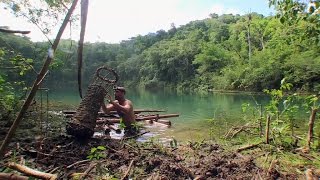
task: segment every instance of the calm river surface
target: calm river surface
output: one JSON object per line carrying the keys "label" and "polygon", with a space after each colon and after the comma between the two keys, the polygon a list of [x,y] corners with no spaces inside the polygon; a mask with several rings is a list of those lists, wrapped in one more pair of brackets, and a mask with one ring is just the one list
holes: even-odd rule
{"label": "calm river surface", "polygon": [[[224,135],[226,129],[233,125],[240,124],[243,117],[241,113],[241,107],[243,103],[249,103],[254,106],[256,103],[261,104],[266,104],[267,100],[266,96],[253,95],[240,93],[222,93],[194,94],[181,94],[165,91],[152,92],[144,91],[132,91],[128,90],[126,97],[132,101],[134,105],[134,109],[155,109],[166,110],[165,114],[177,113],[181,116],[167,119],[171,119],[172,124],[171,128],[164,128],[153,130],[151,130],[157,139],[170,139],[173,137],[179,141],[208,139],[210,138],[210,134],[215,137]],[[51,91],[49,95],[50,101],[66,106],[70,106],[70,109],[76,109],[81,100],[78,94],[78,90],[66,91],[63,92]]]}

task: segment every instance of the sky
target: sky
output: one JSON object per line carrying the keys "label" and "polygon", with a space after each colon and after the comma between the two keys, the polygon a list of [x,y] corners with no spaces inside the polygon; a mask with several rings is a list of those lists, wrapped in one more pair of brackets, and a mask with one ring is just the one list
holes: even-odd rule
{"label": "sky", "polygon": [[[138,35],[145,35],[149,33],[154,33],[160,30],[167,30],[171,28],[172,22],[177,27],[184,25],[191,21],[204,19],[209,17],[209,14],[214,13],[221,15],[224,14],[238,14],[242,15],[251,12],[256,12],[267,16],[272,14],[273,10],[268,7],[268,0],[89,0],[89,6],[87,23],[85,37],[85,42],[97,42],[118,43],[123,40],[127,40]],[[19,30],[29,30],[32,32],[27,35],[33,41],[45,41],[46,38],[35,25],[28,23],[26,19],[21,18],[17,18],[8,11],[4,10],[3,6],[0,6],[0,26],[8,26],[12,29]],[[72,30],[71,35],[68,28],[64,33],[63,38],[67,39],[71,38],[75,40],[79,40],[79,30],[80,24],[77,28]],[[57,30],[47,36],[52,39],[56,36]]]}

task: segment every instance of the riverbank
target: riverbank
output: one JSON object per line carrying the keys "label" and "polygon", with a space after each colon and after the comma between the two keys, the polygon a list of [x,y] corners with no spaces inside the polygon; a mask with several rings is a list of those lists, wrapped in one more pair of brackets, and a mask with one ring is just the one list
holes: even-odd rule
{"label": "riverbank", "polygon": [[58,179],[79,179],[79,177],[93,179],[110,179],[114,178],[119,179],[221,179],[293,179],[298,176],[291,174],[282,174],[275,169],[268,170],[260,168],[256,164],[254,156],[241,154],[237,152],[228,151],[228,150],[214,142],[192,142],[175,146],[174,144],[169,148],[151,141],[143,143],[138,143],[133,140],[91,139],[86,142],[79,142],[71,137],[67,136],[57,136],[57,137],[41,139],[30,143],[19,143],[19,145],[7,152],[5,159],[1,163],[1,172],[18,173],[5,166],[10,162],[21,163],[31,168],[57,175]]}

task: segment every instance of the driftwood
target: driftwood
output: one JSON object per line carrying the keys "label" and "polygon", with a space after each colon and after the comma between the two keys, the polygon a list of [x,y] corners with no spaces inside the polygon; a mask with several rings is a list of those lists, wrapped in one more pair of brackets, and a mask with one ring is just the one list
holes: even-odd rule
{"label": "driftwood", "polygon": [[11,173],[0,173],[0,179],[11,180],[28,180],[29,178],[29,177],[18,175]]}
{"label": "driftwood", "polygon": [[11,162],[7,164],[7,166],[12,169],[16,170],[27,175],[38,178],[45,179],[53,180],[57,179],[57,175],[55,174],[46,173],[36,170],[30,168],[26,166]]}
{"label": "driftwood", "polygon": [[36,80],[34,82],[30,92],[27,98],[21,108],[21,109],[13,123],[8,133],[3,141],[1,146],[0,149],[0,158],[1,160],[5,152],[5,149],[9,143],[22,119],[27,111],[34,98],[39,87],[43,79],[47,73],[50,64],[53,59],[53,54],[56,49],[58,45],[62,35],[66,27],[75,8],[78,2],[78,0],[74,0],[66,15],[64,20],[60,28],[53,44],[51,48],[48,53],[46,60],[40,72],[37,76]]}

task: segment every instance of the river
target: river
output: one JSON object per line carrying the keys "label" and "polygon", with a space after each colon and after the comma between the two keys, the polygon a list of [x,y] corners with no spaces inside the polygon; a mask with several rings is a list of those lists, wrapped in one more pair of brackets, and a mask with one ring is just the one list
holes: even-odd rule
{"label": "river", "polygon": [[[134,109],[152,109],[165,110],[166,112],[160,114],[179,114],[179,117],[172,118],[168,118],[172,123],[171,128],[149,129],[157,139],[167,140],[174,138],[179,141],[187,141],[185,140],[195,141],[203,139],[208,139],[213,136],[216,137],[221,137],[231,125],[241,125],[244,121],[242,110],[242,104],[246,103],[250,103],[252,107],[258,108],[257,104],[266,104],[268,100],[267,96],[255,95],[248,93],[217,93],[195,94],[189,94],[166,91],[133,91],[127,90],[126,98],[130,99],[134,105]],[[76,109],[81,100],[77,91],[78,90],[58,91],[51,91],[50,89],[48,96],[50,102],[61,105],[61,108]],[[43,101],[45,101],[46,94],[43,92]],[[258,109],[254,112],[258,115]]]}

